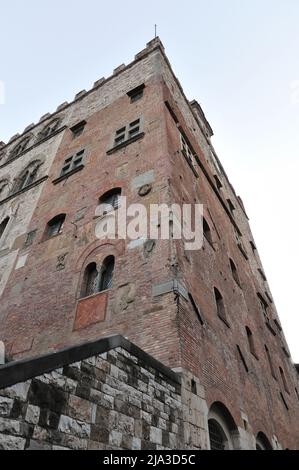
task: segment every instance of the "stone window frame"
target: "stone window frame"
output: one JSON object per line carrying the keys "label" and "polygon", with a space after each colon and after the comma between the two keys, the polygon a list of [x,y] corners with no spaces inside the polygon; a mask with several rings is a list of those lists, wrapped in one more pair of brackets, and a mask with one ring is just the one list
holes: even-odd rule
{"label": "stone window frame", "polygon": [[36,159],[38,160],[34,160],[27,165],[17,177],[14,181],[11,193],[12,195],[20,192],[32,186],[38,179],[38,174],[39,170],[43,163],[42,160]]}
{"label": "stone window frame", "polygon": [[[81,150],[70,156],[65,159],[61,169],[60,175],[55,179],[51,183],[56,184],[74,174],[79,171],[80,171],[85,167],[84,162],[86,159],[86,149],[81,149]],[[63,171],[66,170],[68,171]]]}
{"label": "stone window frame", "polygon": [[56,117],[46,124],[43,128],[39,133],[37,137],[37,142],[39,142],[49,138],[55,135],[58,130],[61,123],[63,119],[62,117]]}
{"label": "stone window frame", "polygon": [[230,327],[230,325],[227,318],[226,310],[224,300],[222,295],[218,288],[214,286],[213,291],[215,303],[216,305],[217,315],[225,324],[229,329]]}
{"label": "stone window frame", "polygon": [[144,82],[143,84],[142,84],[127,92],[128,97],[130,98],[130,102],[133,103],[143,98],[145,86]]}
{"label": "stone window frame", "polygon": [[114,132],[113,137],[110,144],[110,148],[107,152],[108,156],[109,155],[122,148],[140,139],[144,136],[144,120],[143,116],[139,116],[141,117],[135,119],[129,123],[121,126]]}
{"label": "stone window frame", "polygon": [[104,210],[102,211],[97,211],[97,217],[101,217],[106,215],[120,208],[120,199],[122,195],[122,188],[120,187],[116,187],[107,191],[102,195],[100,196],[98,201],[99,207],[100,208]]}
{"label": "stone window frame", "polygon": [[84,132],[87,122],[84,120],[83,120],[79,122],[71,127],[70,128],[71,133],[72,131],[72,135],[73,139],[75,139],[79,137]]}
{"label": "stone window frame", "polygon": [[233,278],[236,284],[242,289],[241,282],[239,277],[238,270],[235,263],[232,259],[233,258],[229,258],[230,267],[232,275]]}
{"label": "stone window frame", "polygon": [[30,141],[31,141],[33,137],[30,133],[30,135],[24,136],[13,148],[10,152],[8,156],[8,160],[11,160],[16,158],[23,154],[27,149],[28,149]]}
{"label": "stone window frame", "polygon": [[43,238],[44,241],[48,240],[61,234],[65,223],[66,215],[65,213],[60,213],[52,218],[47,224],[45,230]]}
{"label": "stone window frame", "polygon": [[[89,260],[84,269],[80,287],[79,300],[83,300],[83,299],[109,291],[113,288],[113,281],[115,273],[116,259],[113,254],[109,254],[104,257],[100,262]],[[94,277],[92,281],[94,285],[92,290],[90,290],[89,279],[91,266],[94,272]],[[107,272],[107,266],[110,270],[108,273],[109,277],[107,279],[105,276]]]}
{"label": "stone window frame", "polygon": [[257,356],[255,344],[254,337],[252,332],[250,328],[246,325],[245,328],[246,333],[249,347],[250,352],[255,358],[255,359],[259,360],[258,356]]}

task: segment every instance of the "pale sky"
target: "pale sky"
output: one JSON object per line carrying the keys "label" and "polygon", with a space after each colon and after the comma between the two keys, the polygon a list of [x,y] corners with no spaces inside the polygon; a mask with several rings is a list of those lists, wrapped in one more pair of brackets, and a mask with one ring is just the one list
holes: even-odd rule
{"label": "pale sky", "polygon": [[128,1],[64,0],[0,0],[0,102],[3,84],[5,88],[5,103],[0,105],[0,139],[5,141],[48,112],[53,112],[60,103],[72,100],[77,91],[90,88],[95,80],[104,76],[108,77],[119,64],[132,62],[134,56],[154,35],[154,23],[158,24],[158,32],[174,70],[190,100],[194,98],[201,103],[214,132],[213,143],[233,185],[244,201],[257,245],[294,361],[299,362],[297,287],[299,258],[297,241],[299,226],[297,215],[299,160],[299,63],[298,56],[299,34],[299,0],[186,0],[182,3],[175,0]]}

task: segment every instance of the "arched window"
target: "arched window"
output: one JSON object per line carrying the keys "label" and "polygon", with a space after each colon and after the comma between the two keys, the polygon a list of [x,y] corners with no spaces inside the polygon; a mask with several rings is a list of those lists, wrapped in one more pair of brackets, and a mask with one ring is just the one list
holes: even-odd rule
{"label": "arched window", "polygon": [[221,294],[217,288],[215,286],[214,288],[214,292],[215,300],[217,308],[217,313],[219,317],[226,320],[226,313],[223,298]]}
{"label": "arched window", "polygon": [[216,420],[210,419],[208,423],[208,425],[210,441],[211,450],[225,450],[225,446],[227,441],[227,438],[223,430]]}
{"label": "arched window", "polygon": [[269,440],[265,434],[261,432],[259,432],[256,438],[256,450],[272,450],[272,447]]}
{"label": "arched window", "polygon": [[210,227],[208,223],[204,217],[203,219],[203,233],[206,239],[207,239],[210,244],[213,244],[212,235]]}
{"label": "arched window", "polygon": [[39,167],[41,166],[41,162],[40,161],[37,161],[30,163],[17,179],[14,186],[14,192],[18,192],[32,184],[36,179]]}
{"label": "arched window", "polygon": [[112,288],[113,278],[114,269],[115,265],[115,260],[114,256],[108,256],[104,261],[102,266],[100,280],[99,292]]}
{"label": "arched window", "polygon": [[210,445],[211,450],[233,450],[234,448],[233,438],[238,432],[235,422],[227,408],[223,404],[219,402],[215,402],[211,407],[208,416],[208,429],[209,433]]}
{"label": "arched window", "polygon": [[279,367],[280,374],[283,385],[285,390],[288,394],[290,393],[288,387],[285,375],[283,370],[282,367]]}
{"label": "arched window", "polygon": [[42,131],[40,133],[38,137],[38,140],[41,140],[46,138],[52,135],[58,128],[61,121],[59,118],[56,118],[46,125]]}
{"label": "arched window", "polygon": [[47,239],[57,235],[62,232],[63,225],[65,220],[66,214],[59,214],[49,221],[47,225],[45,238]]}
{"label": "arched window", "polygon": [[108,256],[103,262],[100,270],[99,271],[95,262],[90,263],[85,269],[82,288],[81,293],[81,297],[87,297],[106,290],[112,288],[115,263],[115,259],[114,256]]}
{"label": "arched window", "polygon": [[99,282],[99,275],[96,264],[97,263],[93,262],[86,267],[84,275],[82,292],[81,293],[81,297],[87,297],[92,295],[98,292]]}
{"label": "arched window", "polygon": [[14,147],[9,157],[11,159],[18,156],[19,155],[27,149],[30,141],[31,140],[31,136],[28,136],[26,137]]}
{"label": "arched window", "polygon": [[99,204],[102,206],[100,212],[102,213],[99,215],[104,215],[115,210],[119,208],[120,204],[121,190],[121,188],[115,188],[107,192],[102,196],[101,196],[99,200]]}
{"label": "arched window", "polygon": [[0,181],[0,197],[2,200],[6,196],[8,191],[8,187],[9,181],[6,179],[4,179]]}
{"label": "arched window", "polygon": [[232,275],[235,281],[238,285],[240,288],[241,286],[241,285],[237,269],[235,264],[231,258],[229,260],[230,264],[230,268],[231,268]]}
{"label": "arched window", "polygon": [[254,340],[253,335],[249,327],[247,325],[246,327],[246,331],[249,347],[251,354],[255,356],[257,359],[257,356],[255,348]]}
{"label": "arched window", "polygon": [[0,239],[1,239],[4,233],[10,219],[8,218],[10,217],[6,217],[0,224]]}

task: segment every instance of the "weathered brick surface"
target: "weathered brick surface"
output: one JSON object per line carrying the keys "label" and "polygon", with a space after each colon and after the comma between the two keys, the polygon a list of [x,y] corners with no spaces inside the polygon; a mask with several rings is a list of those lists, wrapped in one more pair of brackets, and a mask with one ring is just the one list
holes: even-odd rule
{"label": "weathered brick surface", "polygon": [[[7,354],[15,358],[28,357],[117,333],[124,335],[169,367],[180,367],[197,377],[205,393],[208,410],[215,401],[225,404],[246,442],[243,414],[247,415],[253,437],[262,431],[271,441],[276,435],[281,447],[298,448],[298,379],[283,333],[274,321],[278,319],[268,284],[258,271],[262,266],[257,250],[253,251],[250,243],[253,239],[246,214],[215,154],[209,136],[207,124],[195,107],[191,107],[171,69],[160,42],[156,40],[137,56],[137,60],[105,81],[100,81],[92,92],[82,94],[69,106],[59,109],[58,114],[62,119],[60,132],[10,163],[6,159],[18,138],[2,149],[5,155],[0,168],[0,181],[8,176],[11,182],[28,163],[38,157],[44,159],[41,176],[49,176],[46,181],[6,202],[0,202],[0,222],[7,215],[11,216],[9,229],[0,243],[0,338],[5,342]],[[154,406],[150,391],[152,386],[144,382],[144,376],[154,380],[141,370],[132,376],[111,357],[108,380],[100,390],[96,385],[107,373],[107,361],[96,367],[94,376],[84,363],[83,370],[70,366],[68,379],[58,374],[46,375],[40,383],[58,385],[71,397],[67,415],[61,411],[39,416],[35,407],[27,410],[30,426],[37,420],[57,425],[58,416],[66,416],[75,421],[61,421],[62,429],[79,429],[73,400],[80,399],[85,418],[93,416],[94,409],[87,406],[90,400],[111,413],[104,418],[112,425],[116,410],[134,418],[142,408],[144,427],[135,424],[135,439],[121,439],[117,425],[109,435],[95,424],[89,438],[64,432],[63,440],[52,445],[59,447],[97,448],[99,441],[104,445],[145,448],[149,445],[161,446],[158,442],[148,444],[145,434],[160,442],[162,428],[162,445],[171,446],[175,432],[165,435],[165,419],[159,397],[154,398],[161,415],[158,422],[152,420]],[[192,203],[204,203],[204,215],[211,228],[212,244],[205,240],[203,249],[187,253],[180,241],[159,240],[156,244],[120,240],[98,241],[95,235],[95,210],[100,196],[113,187],[121,187],[128,203]],[[113,290],[85,302],[79,302],[84,267],[91,261],[101,262],[108,254],[116,257]],[[144,137],[107,156],[115,131],[137,118],[142,118]],[[85,168],[55,185],[65,158],[84,148],[86,152]],[[178,127],[183,130],[199,158],[195,163],[196,176],[182,155]],[[47,222],[56,214],[67,213],[62,234],[47,240],[43,237]],[[228,325],[217,316],[213,290],[214,286],[222,292],[226,309]],[[207,427],[198,414],[185,430],[185,442],[197,435],[192,426]],[[132,104],[126,93],[142,83],[146,84],[143,98]],[[271,328],[266,325],[257,292],[261,293],[268,302]],[[69,128],[83,119],[87,122],[82,136],[74,139]],[[133,392],[127,404],[117,395],[128,379]],[[30,131],[34,145],[40,131],[52,117],[48,116]],[[201,313],[203,326],[183,292],[191,293]],[[253,332],[256,355],[250,353],[245,326]],[[233,259],[238,271],[240,286],[234,281],[228,259]],[[48,430],[40,426],[35,428],[33,447]],[[34,229],[37,233],[31,246],[24,247],[25,235]],[[265,344],[269,349],[277,379],[272,376],[265,350]],[[11,416],[10,400],[0,402],[0,410]],[[175,278],[181,285],[180,295],[175,296],[171,289]],[[23,389],[11,389],[9,399],[15,400],[15,394],[27,392]],[[288,391],[280,378],[279,367],[284,369]],[[217,191],[214,177],[217,173],[223,187]],[[7,445],[20,446],[23,442],[12,438]],[[235,209],[230,216],[227,199],[232,201]],[[237,345],[243,354],[248,370],[242,364]],[[62,408],[67,397],[62,394],[58,402]],[[246,256],[239,250],[240,239],[247,252]],[[280,393],[284,395],[288,410],[283,403]],[[14,404],[14,416],[20,409]],[[120,425],[130,427],[129,421]],[[161,398],[164,392],[158,389]]]}

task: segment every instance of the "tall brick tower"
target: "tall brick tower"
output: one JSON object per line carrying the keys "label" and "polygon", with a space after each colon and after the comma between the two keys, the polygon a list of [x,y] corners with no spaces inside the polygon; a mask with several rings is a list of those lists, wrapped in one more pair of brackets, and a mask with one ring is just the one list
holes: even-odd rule
{"label": "tall brick tower", "polygon": [[[298,379],[279,320],[242,201],[234,191],[211,143],[213,132],[198,101],[188,101],[169,63],[160,40],[156,37],[127,65],[118,66],[109,78],[97,80],[91,90],[78,92],[73,102],[61,104],[54,113],[44,115],[37,124],[29,125],[22,135],[16,135],[6,144],[0,145],[0,339],[4,342],[7,356],[11,359],[28,358],[114,334],[123,335],[169,368],[184,372],[198,401],[198,414],[194,417],[202,447],[208,447],[204,437],[208,434],[211,448],[299,448],[299,410]],[[109,202],[117,212],[120,195],[127,197],[127,204],[140,203],[149,208],[151,204],[200,203],[204,206],[204,244],[201,250],[186,251],[182,240],[140,240],[97,239],[95,229],[101,215],[95,212],[99,202]]]}

